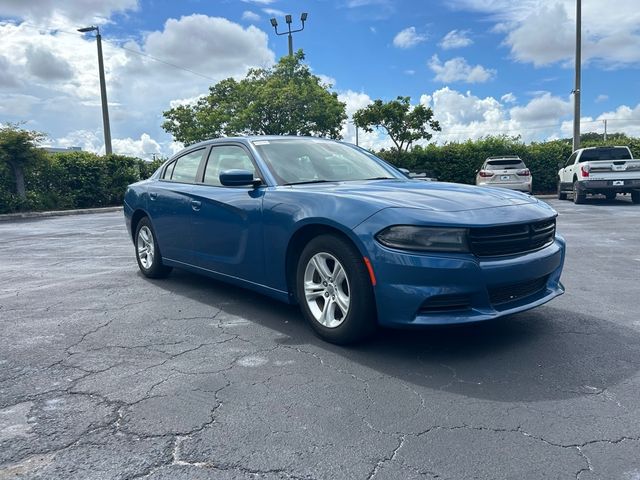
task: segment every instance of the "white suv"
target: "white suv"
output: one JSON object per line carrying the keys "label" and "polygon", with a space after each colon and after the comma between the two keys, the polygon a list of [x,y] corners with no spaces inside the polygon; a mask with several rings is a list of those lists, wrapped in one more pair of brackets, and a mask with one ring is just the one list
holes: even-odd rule
{"label": "white suv", "polygon": [[503,155],[505,156],[490,157],[486,159],[481,169],[477,172],[475,184],[481,186],[501,187],[524,192],[531,193],[532,189],[532,177],[529,170],[518,156],[513,155]]}

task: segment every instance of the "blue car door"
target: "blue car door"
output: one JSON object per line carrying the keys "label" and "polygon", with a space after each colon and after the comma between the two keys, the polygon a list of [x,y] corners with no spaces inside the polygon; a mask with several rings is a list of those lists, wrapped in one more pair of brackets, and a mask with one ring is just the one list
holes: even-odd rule
{"label": "blue car door", "polygon": [[264,193],[264,187],[255,188],[251,186],[233,187],[224,186],[220,183],[219,176],[222,171],[233,169],[242,169],[252,171],[257,177],[257,170],[249,151],[239,144],[212,145],[204,167],[203,182],[195,186],[194,199],[200,202],[199,208],[192,215],[192,228],[194,264],[199,267],[219,273],[257,283],[264,284],[263,232],[262,219],[262,200]]}
{"label": "blue car door", "polygon": [[162,174],[161,178],[151,184],[148,190],[148,210],[156,234],[159,247],[163,258],[185,263],[191,263],[193,245],[191,241],[191,216],[194,208],[192,196],[195,182],[201,167],[201,160],[206,149],[200,148],[186,153],[167,165]]}

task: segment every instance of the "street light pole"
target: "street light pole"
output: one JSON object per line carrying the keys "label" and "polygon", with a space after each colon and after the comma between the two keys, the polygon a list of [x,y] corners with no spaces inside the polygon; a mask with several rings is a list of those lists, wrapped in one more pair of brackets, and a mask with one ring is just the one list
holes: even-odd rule
{"label": "street light pole", "polygon": [[580,148],[580,122],[581,82],[581,0],[576,0],[576,43],[575,66],[575,85],[573,93],[574,93],[574,114],[573,137],[573,152]]}
{"label": "street light pole", "polygon": [[106,87],[103,58],[101,36],[99,31],[99,27],[95,26],[83,28],[78,29],[78,32],[85,33],[93,31],[96,31],[98,58],[99,75],[100,83],[102,110],[104,135],[105,141],[105,151],[107,155],[112,154],[112,148],[107,96]]}
{"label": "street light pole", "polygon": [[271,25],[274,27],[276,35],[288,35],[288,50],[289,56],[293,56],[293,41],[292,34],[303,31],[308,15],[306,12],[302,14],[300,19],[303,26],[299,29],[295,30],[291,30],[292,18],[291,14],[284,17],[288,27],[288,32],[278,32],[278,24],[276,18],[271,18],[270,21]]}

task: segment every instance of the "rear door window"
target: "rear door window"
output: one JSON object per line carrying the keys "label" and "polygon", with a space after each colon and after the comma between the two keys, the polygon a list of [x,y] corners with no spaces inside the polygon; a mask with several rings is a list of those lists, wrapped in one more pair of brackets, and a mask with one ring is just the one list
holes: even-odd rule
{"label": "rear door window", "polygon": [[178,158],[173,169],[172,174],[170,179],[173,181],[185,183],[194,183],[196,179],[197,174],[204,151],[204,149],[199,149],[182,156]]}

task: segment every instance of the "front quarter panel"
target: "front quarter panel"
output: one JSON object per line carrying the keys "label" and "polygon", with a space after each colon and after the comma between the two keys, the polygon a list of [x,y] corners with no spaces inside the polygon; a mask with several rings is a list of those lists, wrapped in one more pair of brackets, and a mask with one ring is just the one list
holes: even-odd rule
{"label": "front quarter panel", "polygon": [[327,194],[276,187],[269,190],[264,197],[264,211],[263,215],[266,270],[269,274],[269,286],[283,291],[287,290],[286,274],[285,269],[287,249],[290,241],[298,230],[308,225],[322,225],[336,229],[343,233],[353,241],[361,252],[364,252],[364,246],[358,237],[354,234],[353,229],[367,218],[380,210],[381,206],[369,202],[340,198]]}

